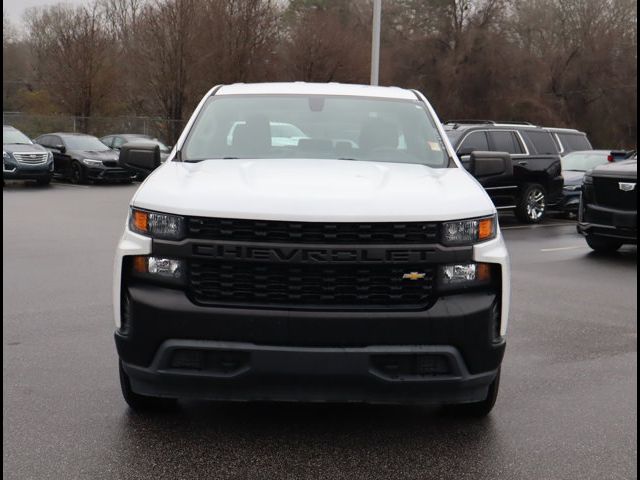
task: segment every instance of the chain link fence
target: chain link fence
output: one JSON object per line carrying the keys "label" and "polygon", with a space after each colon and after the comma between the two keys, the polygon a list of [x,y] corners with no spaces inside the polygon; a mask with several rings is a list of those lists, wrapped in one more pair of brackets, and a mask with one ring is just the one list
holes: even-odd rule
{"label": "chain link fence", "polygon": [[112,134],[144,134],[159,139],[168,144],[174,144],[182,130],[186,122],[182,120],[174,120],[155,117],[136,117],[132,116],[112,117],[86,117],[51,115],[39,115],[16,112],[3,112],[3,125],[11,125],[33,138],[46,133],[59,132],[72,132],[87,133],[100,137]]}

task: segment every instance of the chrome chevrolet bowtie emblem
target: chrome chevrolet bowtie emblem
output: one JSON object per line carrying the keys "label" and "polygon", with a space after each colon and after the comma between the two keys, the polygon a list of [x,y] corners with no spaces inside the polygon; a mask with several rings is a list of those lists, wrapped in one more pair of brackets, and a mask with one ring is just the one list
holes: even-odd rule
{"label": "chrome chevrolet bowtie emblem", "polygon": [[636,183],[628,182],[619,182],[619,186],[620,190],[627,192],[632,191],[635,189],[636,185]]}
{"label": "chrome chevrolet bowtie emblem", "polygon": [[403,274],[403,279],[412,280],[417,280],[424,279],[426,275],[425,273],[413,272],[409,272],[411,273],[407,273]]}

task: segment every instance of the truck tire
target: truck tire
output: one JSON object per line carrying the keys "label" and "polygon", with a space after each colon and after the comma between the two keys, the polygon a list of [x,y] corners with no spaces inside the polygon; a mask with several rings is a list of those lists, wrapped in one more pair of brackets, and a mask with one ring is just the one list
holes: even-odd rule
{"label": "truck tire", "polygon": [[591,235],[586,235],[586,241],[590,248],[599,253],[611,253],[617,251],[621,247],[623,243],[617,240],[598,237]]}
{"label": "truck tire", "polygon": [[532,183],[523,185],[522,191],[517,205],[515,211],[516,217],[523,223],[533,224],[541,222],[546,213],[546,191],[544,187],[539,184]]}
{"label": "truck tire", "polygon": [[158,410],[171,410],[177,406],[177,399],[146,396],[134,392],[131,388],[130,380],[124,369],[121,361],[119,361],[119,375],[122,394],[126,402],[132,410],[139,412]]}
{"label": "truck tire", "polygon": [[448,405],[445,406],[446,413],[456,416],[465,417],[474,417],[479,418],[487,416],[493,408],[496,402],[499,388],[500,378],[500,370],[499,370],[493,382],[489,385],[487,396],[484,400],[477,402]]}

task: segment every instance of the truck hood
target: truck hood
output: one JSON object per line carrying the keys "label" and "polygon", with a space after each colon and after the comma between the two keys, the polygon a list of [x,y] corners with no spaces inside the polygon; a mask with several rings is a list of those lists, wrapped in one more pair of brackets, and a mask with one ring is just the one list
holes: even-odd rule
{"label": "truck hood", "polygon": [[590,175],[600,177],[605,177],[637,179],[637,160],[627,160],[623,161],[615,162],[599,166],[589,172]]}
{"label": "truck hood", "polygon": [[230,218],[303,221],[432,221],[466,218],[491,214],[496,210],[486,193],[474,178],[461,168],[434,169],[423,165],[409,164],[317,159],[269,159],[243,160],[208,160],[197,163],[167,162],[155,170],[142,184],[132,200],[132,205],[140,208],[184,215]]}

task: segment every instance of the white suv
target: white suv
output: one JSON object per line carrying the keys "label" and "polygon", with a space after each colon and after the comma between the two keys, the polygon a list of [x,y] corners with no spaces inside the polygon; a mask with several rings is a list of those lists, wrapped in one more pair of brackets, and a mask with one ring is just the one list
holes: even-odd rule
{"label": "white suv", "polygon": [[[131,143],[124,146],[119,157],[127,167],[143,172],[155,171],[144,181],[131,201],[128,221],[116,254],[114,284],[115,335],[123,395],[133,409],[170,405],[180,398],[293,401],[346,401],[456,405],[459,411],[485,416],[495,404],[505,343],[510,296],[508,255],[500,231],[494,205],[476,179],[460,164],[431,106],[419,92],[394,87],[296,83],[219,85],[207,93],[196,109],[167,161],[161,166],[157,146]],[[509,154],[474,152],[467,168],[476,176],[511,174]],[[295,142],[274,142],[273,125],[290,124],[306,134]]]}

